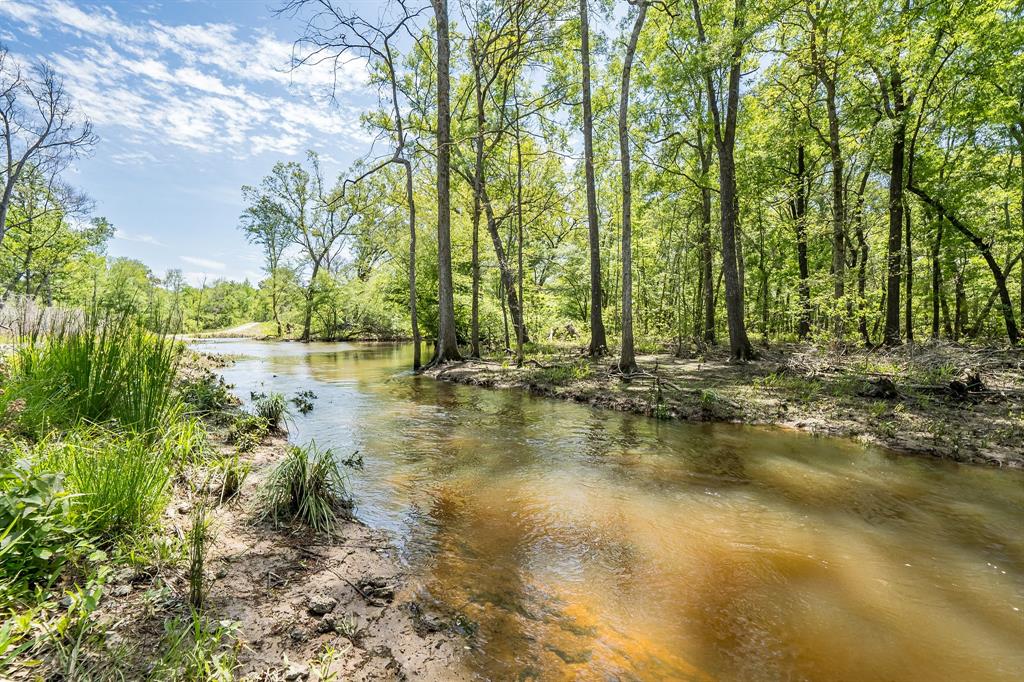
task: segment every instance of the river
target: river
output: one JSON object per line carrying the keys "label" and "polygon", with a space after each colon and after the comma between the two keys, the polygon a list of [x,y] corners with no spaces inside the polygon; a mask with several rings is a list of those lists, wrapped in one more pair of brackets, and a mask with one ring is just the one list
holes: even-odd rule
{"label": "river", "polygon": [[312,413],[292,417],[291,439],[332,448],[341,459],[358,450],[365,466],[349,474],[360,520],[390,532],[411,575],[407,593],[463,618],[468,632],[467,665],[483,679],[803,680],[1024,680],[1024,474],[898,455],[856,443],[767,428],[672,423],[526,395],[452,384],[410,374],[410,345],[276,343],[233,340],[196,343],[196,349],[238,356],[222,373],[244,400],[250,391],[313,392],[318,396]]}

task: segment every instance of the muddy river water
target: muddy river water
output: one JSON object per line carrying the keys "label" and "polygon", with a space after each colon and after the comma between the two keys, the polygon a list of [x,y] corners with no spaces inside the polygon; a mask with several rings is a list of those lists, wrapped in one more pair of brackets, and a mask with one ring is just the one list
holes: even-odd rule
{"label": "muddy river water", "polygon": [[312,391],[319,397],[311,414],[294,416],[291,439],[331,448],[342,457],[359,450],[365,467],[350,474],[359,518],[391,532],[411,575],[409,589],[449,613],[461,615],[468,631],[467,665],[483,679],[764,680],[1024,680],[1024,472],[1000,471],[904,456],[850,442],[766,428],[670,423],[505,391],[460,386],[411,375],[409,345],[309,344],[221,341],[199,343],[199,349],[240,356],[222,372],[243,399],[253,390]]}

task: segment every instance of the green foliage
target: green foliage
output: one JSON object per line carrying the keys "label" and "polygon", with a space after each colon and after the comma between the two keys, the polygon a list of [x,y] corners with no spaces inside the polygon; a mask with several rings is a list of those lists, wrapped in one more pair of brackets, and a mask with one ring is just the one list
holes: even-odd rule
{"label": "green foliage", "polygon": [[251,470],[251,464],[240,459],[238,454],[219,458],[213,465],[213,470],[218,479],[217,488],[220,503],[233,499],[240,491]]}
{"label": "green foliage", "polygon": [[284,520],[297,520],[320,532],[329,532],[340,517],[349,513],[352,506],[340,468],[331,449],[321,450],[312,443],[305,447],[290,446],[285,456],[268,475],[262,486],[260,503],[263,518],[270,518],[277,522]]}
{"label": "green foliage", "polygon": [[264,417],[257,415],[243,414],[236,417],[229,430],[228,437],[228,442],[235,445],[239,452],[251,452],[262,443],[269,433],[270,428],[268,420]]}
{"label": "green foliage", "polygon": [[26,461],[12,467],[0,469],[0,586],[18,583],[29,588],[40,583],[46,587],[55,581],[66,563],[90,547],[81,539],[77,529],[69,523],[71,498],[64,488],[62,476],[58,474],[33,472]]}
{"label": "green foliage", "polygon": [[255,395],[252,408],[255,415],[264,419],[271,431],[281,431],[289,414],[288,404],[283,394],[275,392]]}
{"label": "green foliage", "polygon": [[169,489],[171,463],[180,456],[173,441],[163,440],[152,442],[146,437],[91,430],[74,434],[66,441],[51,448],[44,466],[52,470],[66,472],[66,486],[75,494],[72,505],[79,523],[84,529],[109,541],[147,529],[153,524],[163,509]]}
{"label": "green foliage", "polygon": [[163,654],[153,667],[152,678],[169,682],[190,682],[194,680],[202,680],[206,682],[232,682],[235,678],[235,671],[238,666],[237,656],[239,645],[237,638],[238,624],[227,621],[218,621],[207,618],[194,609],[188,618],[173,618],[165,623],[165,633],[158,647]]}
{"label": "green foliage", "polygon": [[182,347],[164,332],[149,332],[136,318],[124,313],[98,311],[94,309],[80,319],[70,316],[45,336],[31,336],[20,340],[13,355],[8,389],[2,398],[9,413],[13,401],[21,400],[24,407],[17,419],[35,434],[43,435],[52,427],[72,427],[82,422],[97,424],[115,422],[122,428],[138,433],[152,432],[165,425],[179,408],[171,392]]}
{"label": "green foliage", "polygon": [[559,386],[587,379],[591,375],[592,369],[590,362],[585,359],[578,359],[567,363],[538,368],[532,371],[530,377],[531,381],[540,384],[549,384]]}
{"label": "green foliage", "polygon": [[205,416],[215,415],[237,402],[236,398],[230,393],[228,385],[224,381],[222,377],[211,371],[207,371],[196,377],[183,382],[179,388],[179,393],[188,410],[196,415]]}

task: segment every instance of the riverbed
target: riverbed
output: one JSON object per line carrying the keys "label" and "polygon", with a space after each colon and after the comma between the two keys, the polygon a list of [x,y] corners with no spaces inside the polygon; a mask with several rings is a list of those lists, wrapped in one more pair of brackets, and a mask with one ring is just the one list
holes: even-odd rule
{"label": "riverbed", "polygon": [[403,598],[425,601],[448,615],[466,635],[466,664],[483,679],[1014,680],[1024,672],[1024,474],[904,456],[860,444],[768,428],[668,422],[581,405],[443,382],[411,374],[409,345],[288,343],[224,340],[195,344],[196,349],[238,357],[221,371],[244,401],[251,391],[314,392],[314,411],[291,417],[290,438],[332,448],[341,460],[358,451],[365,465],[349,474],[360,521],[389,531],[411,577]]}

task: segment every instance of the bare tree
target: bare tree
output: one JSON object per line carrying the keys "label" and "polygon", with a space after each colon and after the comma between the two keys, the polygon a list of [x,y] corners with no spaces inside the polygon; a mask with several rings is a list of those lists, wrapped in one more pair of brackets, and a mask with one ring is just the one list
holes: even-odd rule
{"label": "bare tree", "polygon": [[8,214],[15,186],[27,168],[32,167],[47,175],[55,176],[72,161],[93,146],[97,139],[89,122],[77,118],[70,97],[64,88],[62,81],[48,65],[40,64],[28,75],[24,74],[4,46],[0,46],[0,142],[3,158],[0,164],[3,192],[0,196],[0,244],[8,231]]}
{"label": "bare tree", "polygon": [[382,122],[392,146],[392,153],[371,166],[367,171],[346,183],[357,183],[392,163],[401,165],[405,172],[409,233],[409,299],[411,328],[414,351],[413,367],[418,370],[421,365],[421,340],[418,322],[416,291],[416,212],[413,188],[413,164],[406,152],[408,146],[405,119],[399,96],[398,73],[396,67],[395,43],[403,33],[410,33],[410,26],[419,13],[410,11],[401,0],[393,4],[398,7],[397,16],[375,24],[355,14],[346,14],[330,0],[290,0],[282,10],[294,14],[307,7],[312,7],[312,14],[306,23],[303,35],[295,44],[304,53],[297,56],[296,65],[332,63],[336,69],[348,58],[363,58],[379,68],[379,91],[382,105],[391,110],[392,120]]}

